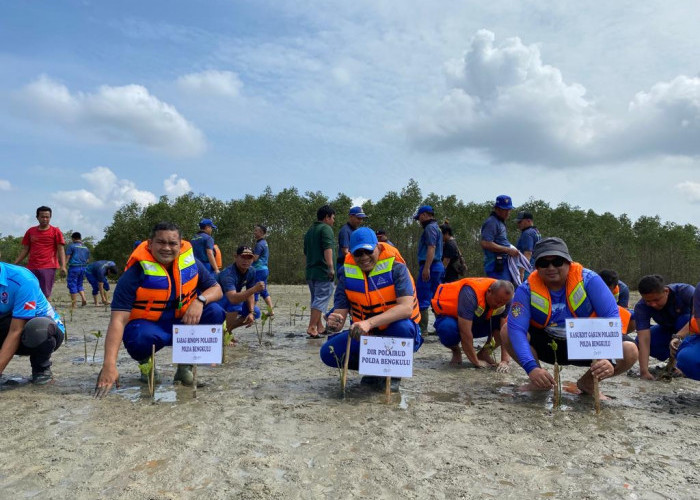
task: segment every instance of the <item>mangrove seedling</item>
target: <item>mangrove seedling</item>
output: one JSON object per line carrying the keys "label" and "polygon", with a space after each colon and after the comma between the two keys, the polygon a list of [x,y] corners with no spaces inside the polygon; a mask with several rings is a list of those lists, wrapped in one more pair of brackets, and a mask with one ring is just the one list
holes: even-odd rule
{"label": "mangrove seedling", "polygon": [[553,338],[552,341],[548,344],[552,349],[554,353],[554,357],[555,361],[554,366],[554,378],[555,382],[554,395],[554,407],[557,408],[561,405],[561,383],[560,368],[558,364],[557,356],[558,344]]}
{"label": "mangrove seedling", "polygon": [[95,362],[95,358],[97,349],[99,343],[99,339],[102,337],[101,330],[96,330],[98,331],[94,331],[90,332],[96,337],[96,342],[93,354],[93,363]]}

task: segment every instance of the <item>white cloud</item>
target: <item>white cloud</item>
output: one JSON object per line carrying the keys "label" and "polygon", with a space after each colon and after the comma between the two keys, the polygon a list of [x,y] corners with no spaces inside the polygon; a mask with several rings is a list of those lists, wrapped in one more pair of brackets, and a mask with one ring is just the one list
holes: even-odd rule
{"label": "white cloud", "polygon": [[627,112],[617,116],[598,109],[593,101],[586,98],[586,89],[578,83],[566,83],[560,70],[542,62],[539,48],[535,45],[525,46],[519,38],[511,38],[495,44],[495,34],[486,30],[479,30],[462,60],[448,62],[445,70],[448,89],[442,100],[407,127],[409,139],[418,148],[430,151],[469,149],[486,153],[495,161],[561,166],[599,163],[609,161],[630,161],[642,157],[675,155],[700,156],[700,79],[681,75],[668,82],[658,82],[647,92],[638,92],[630,103]]}
{"label": "white cloud", "polygon": [[230,97],[238,97],[243,86],[242,82],[236,73],[229,71],[223,71],[209,70],[204,72],[187,74],[177,79],[177,83],[180,88],[186,91],[200,94]]}
{"label": "white cloud", "polygon": [[3,191],[8,191],[11,189],[11,185],[10,181],[2,179],[0,179],[0,190]]}
{"label": "white cloud", "polygon": [[60,191],[52,194],[53,198],[67,207],[78,209],[113,210],[133,201],[143,205],[154,203],[158,200],[154,193],[137,189],[133,181],[125,179],[120,179],[107,167],[99,166],[80,176],[87,181],[90,188],[68,191]]}
{"label": "white cloud", "polygon": [[96,93],[89,94],[80,92],[71,94],[67,87],[45,76],[41,76],[20,91],[18,100],[28,115],[92,135],[97,136],[103,140],[115,142],[131,142],[174,155],[189,156],[201,154],[206,148],[203,133],[181,116],[174,106],[163,102],[151,94],[145,87],[138,85],[129,85],[117,87],[101,86]]}
{"label": "white cloud", "polygon": [[685,181],[676,185],[677,190],[683,194],[687,200],[691,203],[700,203],[700,183],[689,181]]}
{"label": "white cloud", "polygon": [[509,38],[496,46],[494,33],[481,29],[472,40],[471,45],[462,60],[448,63],[445,70],[450,89],[440,103],[429,114],[409,127],[409,135],[417,146],[430,150],[472,148],[486,151],[493,157],[502,161],[527,161],[538,162],[551,158],[564,158],[581,154],[593,138],[596,114],[591,103],[584,98],[585,88],[578,84],[566,84],[559,69],[542,63],[539,48],[535,45],[526,46],[517,38]]}
{"label": "white cloud", "polygon": [[192,189],[189,183],[186,179],[182,178],[178,178],[177,174],[172,174],[170,177],[164,180],[163,185],[164,190],[167,195],[174,198],[192,191]]}

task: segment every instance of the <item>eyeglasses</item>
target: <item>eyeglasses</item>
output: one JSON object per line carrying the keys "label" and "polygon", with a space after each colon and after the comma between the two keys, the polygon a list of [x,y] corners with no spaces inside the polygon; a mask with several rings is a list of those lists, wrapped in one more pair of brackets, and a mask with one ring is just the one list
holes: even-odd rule
{"label": "eyeglasses", "polygon": [[542,258],[537,260],[535,264],[536,268],[546,268],[552,265],[556,268],[561,268],[565,263],[569,262],[566,259],[560,256],[558,256],[552,259],[548,259]]}
{"label": "eyeglasses", "polygon": [[373,250],[359,249],[354,252],[353,251],[353,256],[357,258],[364,256],[372,255],[373,254]]}

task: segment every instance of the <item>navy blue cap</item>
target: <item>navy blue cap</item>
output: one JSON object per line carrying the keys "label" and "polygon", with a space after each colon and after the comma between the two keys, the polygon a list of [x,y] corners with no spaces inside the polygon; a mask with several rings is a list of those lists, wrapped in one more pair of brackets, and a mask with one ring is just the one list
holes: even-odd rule
{"label": "navy blue cap", "polygon": [[360,227],[351,234],[350,241],[350,253],[353,253],[358,250],[361,249],[372,251],[376,248],[378,241],[375,232],[371,229],[367,227]]}
{"label": "navy blue cap", "polygon": [[419,216],[424,213],[427,213],[434,214],[434,212],[432,207],[428,205],[423,205],[425,206],[421,206],[413,216],[413,220],[418,220]]}
{"label": "navy blue cap", "polygon": [[514,208],[512,204],[512,200],[510,196],[506,195],[500,195],[496,198],[495,207],[497,208],[507,210],[511,210]]}
{"label": "navy blue cap", "polygon": [[214,229],[217,229],[217,227],[210,218],[205,218],[201,220],[199,224],[200,228],[207,227],[205,226],[210,226]]}
{"label": "navy blue cap", "polygon": [[358,217],[359,218],[363,218],[367,217],[363,210],[361,206],[355,206],[350,209],[349,214],[349,215]]}

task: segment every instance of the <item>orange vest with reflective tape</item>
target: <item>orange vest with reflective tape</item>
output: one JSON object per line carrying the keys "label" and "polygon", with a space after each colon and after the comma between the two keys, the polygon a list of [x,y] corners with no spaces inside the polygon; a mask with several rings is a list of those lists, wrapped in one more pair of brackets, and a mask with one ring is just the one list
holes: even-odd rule
{"label": "orange vest with reflective tape", "polygon": [[[396,306],[396,294],[392,272],[394,262],[406,264],[398,250],[394,246],[379,243],[380,252],[376,265],[368,274],[364,273],[356,263],[350,251],[346,254],[344,263],[345,283],[345,292],[350,304],[351,315],[354,322],[358,322],[378,315]],[[410,319],[416,323],[420,323],[420,315],[413,277],[409,274],[413,288],[413,305]],[[380,331],[386,329],[388,325],[379,327]]]}
{"label": "orange vest with reflective tape", "polygon": [[179,256],[172,262],[173,270],[174,284],[172,282],[167,269],[157,261],[148,249],[148,242],[144,241],[133,251],[127,262],[125,270],[136,264],[140,265],[144,275],[143,280],[136,292],[136,297],[130,314],[129,321],[136,319],[145,319],[151,321],[158,321],[170,302],[171,294],[174,286],[177,294],[176,298],[178,305],[175,311],[175,317],[179,319],[183,316],[191,303],[197,297],[196,287],[198,283],[198,272],[191,244],[183,240]]}
{"label": "orange vest with reflective tape", "polygon": [[492,278],[464,278],[454,282],[439,285],[431,302],[431,305],[436,315],[444,315],[457,318],[458,314],[458,304],[459,294],[463,286],[468,286],[474,290],[477,300],[477,307],[474,312],[474,316],[480,318],[486,312],[485,319],[489,319],[494,315],[501,314],[505,309],[505,305],[495,310],[491,310],[488,306],[485,299],[487,290],[496,280]]}
{"label": "orange vest with reflective tape", "polygon": [[[569,310],[574,317],[595,317],[597,316],[587,296],[583,283],[583,266],[576,262],[571,262],[569,271],[566,282],[566,302]],[[551,305],[551,294],[540,277],[537,269],[527,279],[531,290],[530,311],[531,315],[530,320],[530,324],[538,328],[543,328],[547,326],[551,317],[552,308]]]}

